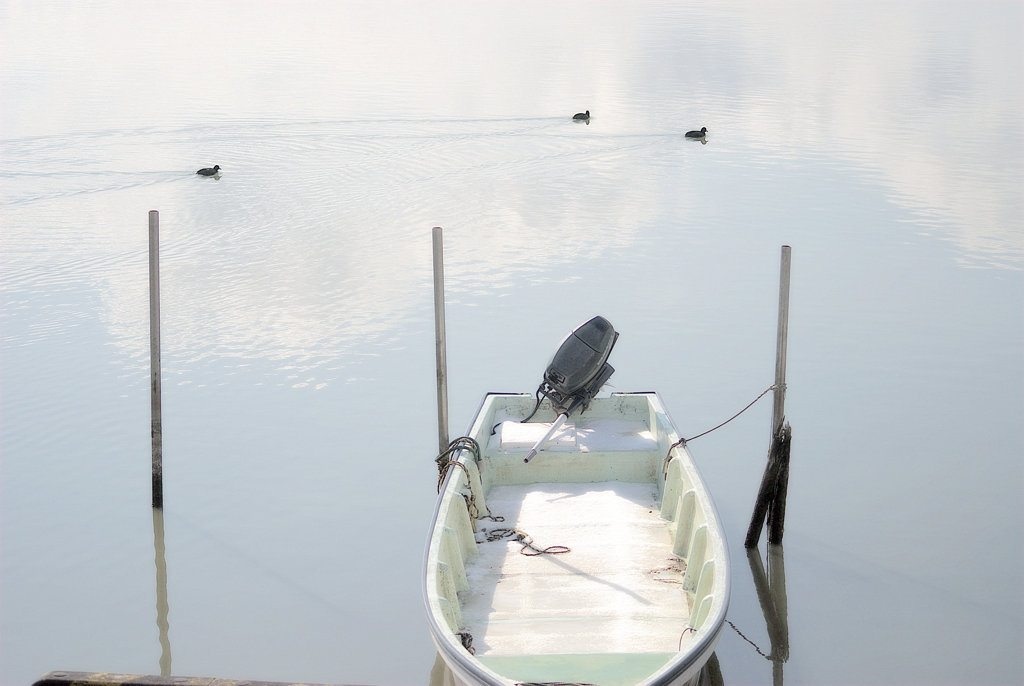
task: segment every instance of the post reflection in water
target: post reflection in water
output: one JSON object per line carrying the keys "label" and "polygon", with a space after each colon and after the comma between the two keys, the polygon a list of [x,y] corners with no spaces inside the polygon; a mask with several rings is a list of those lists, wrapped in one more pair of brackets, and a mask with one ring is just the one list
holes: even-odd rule
{"label": "post reflection in water", "polygon": [[156,574],[156,598],[157,624],[161,649],[161,654],[159,662],[161,676],[169,676],[171,672],[171,648],[169,638],[167,576],[164,536],[164,524],[162,508],[153,508],[153,520],[154,542]]}
{"label": "post reflection in water", "polygon": [[783,665],[789,658],[787,602],[783,545],[779,544],[768,544],[768,571],[766,575],[760,552],[757,548],[747,549],[747,556],[759,603],[764,616],[771,645],[771,653],[765,657],[773,662],[773,685],[779,686],[783,685]]}

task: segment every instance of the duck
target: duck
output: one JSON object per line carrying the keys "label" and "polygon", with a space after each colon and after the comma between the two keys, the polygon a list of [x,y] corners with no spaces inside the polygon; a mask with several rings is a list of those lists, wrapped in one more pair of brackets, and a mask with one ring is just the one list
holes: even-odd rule
{"label": "duck", "polygon": [[585,113],[578,113],[573,115],[573,120],[582,121],[589,121],[590,117],[590,113],[588,109]]}
{"label": "duck", "polygon": [[698,139],[706,137],[707,131],[707,127],[703,127],[698,131],[689,131],[685,133],[685,138],[691,138]]}
{"label": "duck", "polygon": [[196,174],[204,176],[213,176],[217,175],[220,169],[219,165],[215,165],[212,167],[199,169]]}

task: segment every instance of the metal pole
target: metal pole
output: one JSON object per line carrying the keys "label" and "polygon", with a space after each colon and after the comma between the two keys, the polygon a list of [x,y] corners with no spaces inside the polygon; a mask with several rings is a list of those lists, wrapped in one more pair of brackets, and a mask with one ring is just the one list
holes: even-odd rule
{"label": "metal pole", "polygon": [[533,447],[524,459],[524,463],[528,463],[534,457],[535,457],[552,436],[558,431],[568,418],[567,414],[563,413],[558,415],[557,419],[546,433]]}
{"label": "metal pole", "polygon": [[449,443],[446,354],[445,326],[444,287],[443,245],[443,230],[440,226],[432,228],[433,256],[434,300],[437,390],[439,454],[447,450]]}
{"label": "metal pole", "polygon": [[781,429],[785,414],[784,408],[786,385],[786,370],[789,306],[791,251],[791,246],[783,245],[781,249],[780,282],[777,340],[777,349],[772,431],[773,435]]}
{"label": "metal pole", "polygon": [[161,385],[160,328],[159,243],[159,212],[152,209],[149,213],[149,275],[150,297],[150,348],[151,370],[151,425],[152,447],[152,508],[162,508],[163,500],[162,477],[162,444]]}

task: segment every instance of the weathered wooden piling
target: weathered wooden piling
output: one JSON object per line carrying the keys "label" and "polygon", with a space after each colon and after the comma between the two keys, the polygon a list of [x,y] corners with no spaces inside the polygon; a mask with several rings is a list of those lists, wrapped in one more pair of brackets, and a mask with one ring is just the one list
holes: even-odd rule
{"label": "weathered wooden piling", "polygon": [[784,434],[780,440],[777,451],[779,463],[778,473],[775,482],[774,492],[772,494],[767,516],[768,540],[769,544],[775,545],[782,544],[788,488],[792,430],[787,422],[784,426]]}
{"label": "weathered wooden piling", "polygon": [[[41,676],[32,686],[295,686],[294,682],[275,682],[227,679],[211,677],[180,677],[116,673],[100,673],[61,671],[52,671]],[[315,685],[302,682],[307,686]]]}
{"label": "weathered wooden piling", "polygon": [[443,248],[443,228],[438,226],[432,228],[433,256],[433,270],[436,360],[439,454],[443,454],[448,449],[449,443],[446,355]]}
{"label": "weathered wooden piling", "polygon": [[779,487],[781,482],[780,477],[784,470],[788,473],[789,450],[791,438],[791,430],[788,424],[784,424],[782,428],[774,435],[767,463],[756,500],[753,514],[746,535],[744,544],[747,549],[757,547],[764,523],[772,506],[776,505],[770,527],[776,527],[775,541],[770,531],[769,543],[781,543],[785,503],[785,493],[781,497],[781,509],[778,503],[780,502]]}
{"label": "weathered wooden piling", "polygon": [[787,359],[791,256],[791,246],[783,245],[781,251],[776,367],[772,424],[772,439],[767,462],[744,544],[747,549],[757,546],[762,528],[767,517],[770,544],[778,544],[782,542],[788,484],[790,449],[792,432],[789,424],[785,422],[786,363]]}
{"label": "weathered wooden piling", "polygon": [[150,301],[150,349],[151,371],[151,429],[152,451],[152,508],[162,508],[163,502],[162,473],[162,435],[160,329],[160,290],[159,267],[159,212],[152,209],[149,213],[149,279]]}

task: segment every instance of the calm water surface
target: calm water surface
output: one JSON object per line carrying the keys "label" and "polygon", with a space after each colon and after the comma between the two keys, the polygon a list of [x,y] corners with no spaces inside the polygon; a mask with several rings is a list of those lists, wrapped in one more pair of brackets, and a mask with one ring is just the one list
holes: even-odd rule
{"label": "calm water surface", "polygon": [[[421,560],[436,489],[430,227],[445,226],[452,434],[464,430],[485,391],[532,391],[561,336],[594,313],[608,317],[623,334],[615,350],[616,390],[659,390],[685,436],[699,433],[733,415],[773,380],[779,245],[794,246],[787,413],[795,432],[785,548],[790,658],[774,670],[790,684],[1009,684],[1024,681],[1024,431],[1024,247],[1021,186],[1024,155],[1024,5],[1018,2],[281,3],[7,2],[0,12],[0,684],[25,684],[53,668],[383,685],[427,683],[434,658],[420,599]],[[771,645],[741,544],[768,448],[769,401],[691,445],[724,518],[733,553],[732,623],[766,653]],[[162,241],[166,593],[168,631],[161,645],[149,486],[147,211],[160,210]],[[774,666],[730,628],[717,649],[726,683],[767,683]],[[682,140],[682,131],[707,126],[707,145]],[[199,179],[193,170],[218,163],[220,179]],[[594,115],[589,125],[569,121],[585,108]]]}

